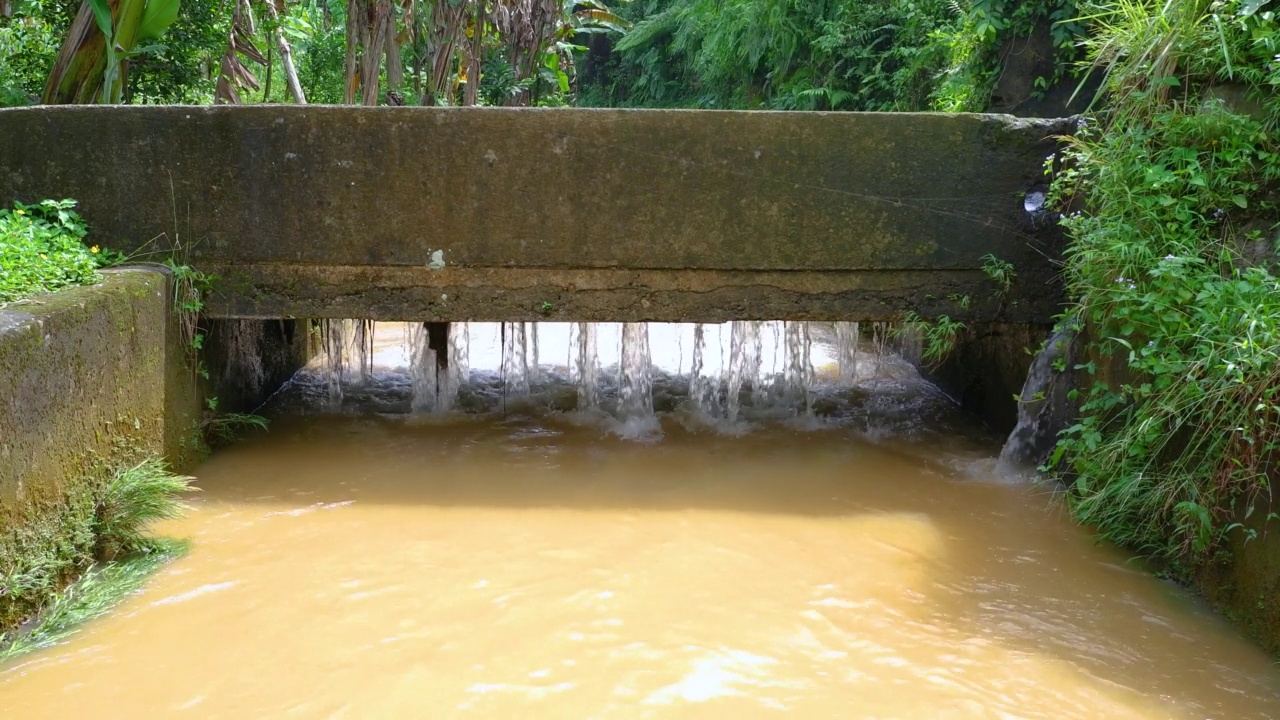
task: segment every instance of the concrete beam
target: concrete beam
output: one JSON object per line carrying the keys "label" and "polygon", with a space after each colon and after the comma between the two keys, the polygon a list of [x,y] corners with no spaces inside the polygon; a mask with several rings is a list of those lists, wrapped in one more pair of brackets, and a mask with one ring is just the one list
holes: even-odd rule
{"label": "concrete beam", "polygon": [[[193,264],[223,279],[208,311],[224,317],[361,317],[402,320],[582,320],[889,319],[907,310],[971,321],[1046,322],[1062,301],[1054,266],[1061,240],[1052,229],[1039,228],[1023,207],[1023,195],[1043,183],[1043,161],[1068,123],[984,115],[460,108],[246,107],[63,107],[0,109],[0,201],[74,197],[101,243],[122,250],[182,248]],[[1019,278],[1013,292],[1000,296],[979,269],[987,254],[1014,263]]]}

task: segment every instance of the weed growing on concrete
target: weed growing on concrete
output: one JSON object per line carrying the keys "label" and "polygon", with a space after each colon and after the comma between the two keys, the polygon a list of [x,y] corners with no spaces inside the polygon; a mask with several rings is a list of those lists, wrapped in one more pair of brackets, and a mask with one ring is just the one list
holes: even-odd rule
{"label": "weed growing on concrete", "polygon": [[174,309],[178,313],[180,326],[185,345],[194,353],[203,348],[205,336],[199,327],[199,316],[204,307],[204,297],[218,278],[195,269],[189,265],[168,258],[162,264],[171,271],[173,279],[173,299]]}
{"label": "weed growing on concrete", "polygon": [[982,270],[987,277],[999,287],[1001,294],[1007,293],[1016,279],[1016,271],[1012,263],[998,258],[991,254],[987,254],[982,259]]}
{"label": "weed growing on concrete", "polygon": [[248,413],[230,413],[218,412],[218,398],[209,396],[206,400],[206,415],[203,421],[203,427],[205,436],[212,445],[228,444],[244,433],[254,430],[268,430],[269,422],[266,418],[256,414]]}
{"label": "weed growing on concrete", "polygon": [[[191,490],[188,478],[169,474],[160,460],[150,459],[95,479],[85,478],[86,490],[69,494],[62,505],[35,523],[18,523],[3,540],[8,551],[0,559],[0,660],[52,642],[63,636],[75,622],[100,614],[118,599],[136,588],[149,571],[185,548],[180,542],[148,538],[143,532],[155,521],[176,516],[184,507],[178,497]],[[71,585],[67,583],[78,575],[82,579]],[[35,614],[37,620],[22,622]]]}
{"label": "weed growing on concrete", "polygon": [[949,316],[943,315],[932,321],[922,318],[913,311],[908,311],[904,316],[902,322],[896,325],[892,331],[895,336],[916,335],[923,341],[921,359],[927,364],[935,367],[943,362],[955,348],[961,331],[965,329],[965,323],[951,320]]}

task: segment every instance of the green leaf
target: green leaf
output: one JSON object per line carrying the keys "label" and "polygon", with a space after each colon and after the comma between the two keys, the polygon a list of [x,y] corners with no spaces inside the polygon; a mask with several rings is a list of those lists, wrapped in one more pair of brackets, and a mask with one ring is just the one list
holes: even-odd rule
{"label": "green leaf", "polygon": [[138,40],[152,39],[159,38],[176,20],[180,6],[180,0],[148,0],[144,8],[136,36]]}
{"label": "green leaf", "polygon": [[1248,208],[1248,202],[1246,197],[1242,195],[1237,194],[1232,196],[1232,201],[1238,206],[1242,208]]}
{"label": "green leaf", "polygon": [[107,46],[113,45],[113,31],[111,13],[110,9],[105,0],[88,0],[95,19],[97,26],[107,39]]}

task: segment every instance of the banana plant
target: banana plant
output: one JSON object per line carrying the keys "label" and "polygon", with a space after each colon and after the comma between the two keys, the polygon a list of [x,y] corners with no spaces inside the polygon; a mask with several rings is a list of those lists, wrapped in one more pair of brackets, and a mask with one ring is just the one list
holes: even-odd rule
{"label": "banana plant", "polygon": [[122,99],[129,59],[164,47],[147,41],[158,40],[177,18],[181,0],[85,0],[58,55],[45,87],[43,102],[53,104],[119,103]]}

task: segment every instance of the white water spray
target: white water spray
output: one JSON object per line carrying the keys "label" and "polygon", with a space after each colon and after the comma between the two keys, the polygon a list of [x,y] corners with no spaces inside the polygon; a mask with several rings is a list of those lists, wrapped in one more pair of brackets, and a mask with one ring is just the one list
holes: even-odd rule
{"label": "white water spray", "polygon": [[624,323],[622,331],[621,352],[621,360],[619,368],[619,391],[618,414],[621,418],[648,417],[653,415],[653,394],[651,358],[648,327],[648,323]]}

